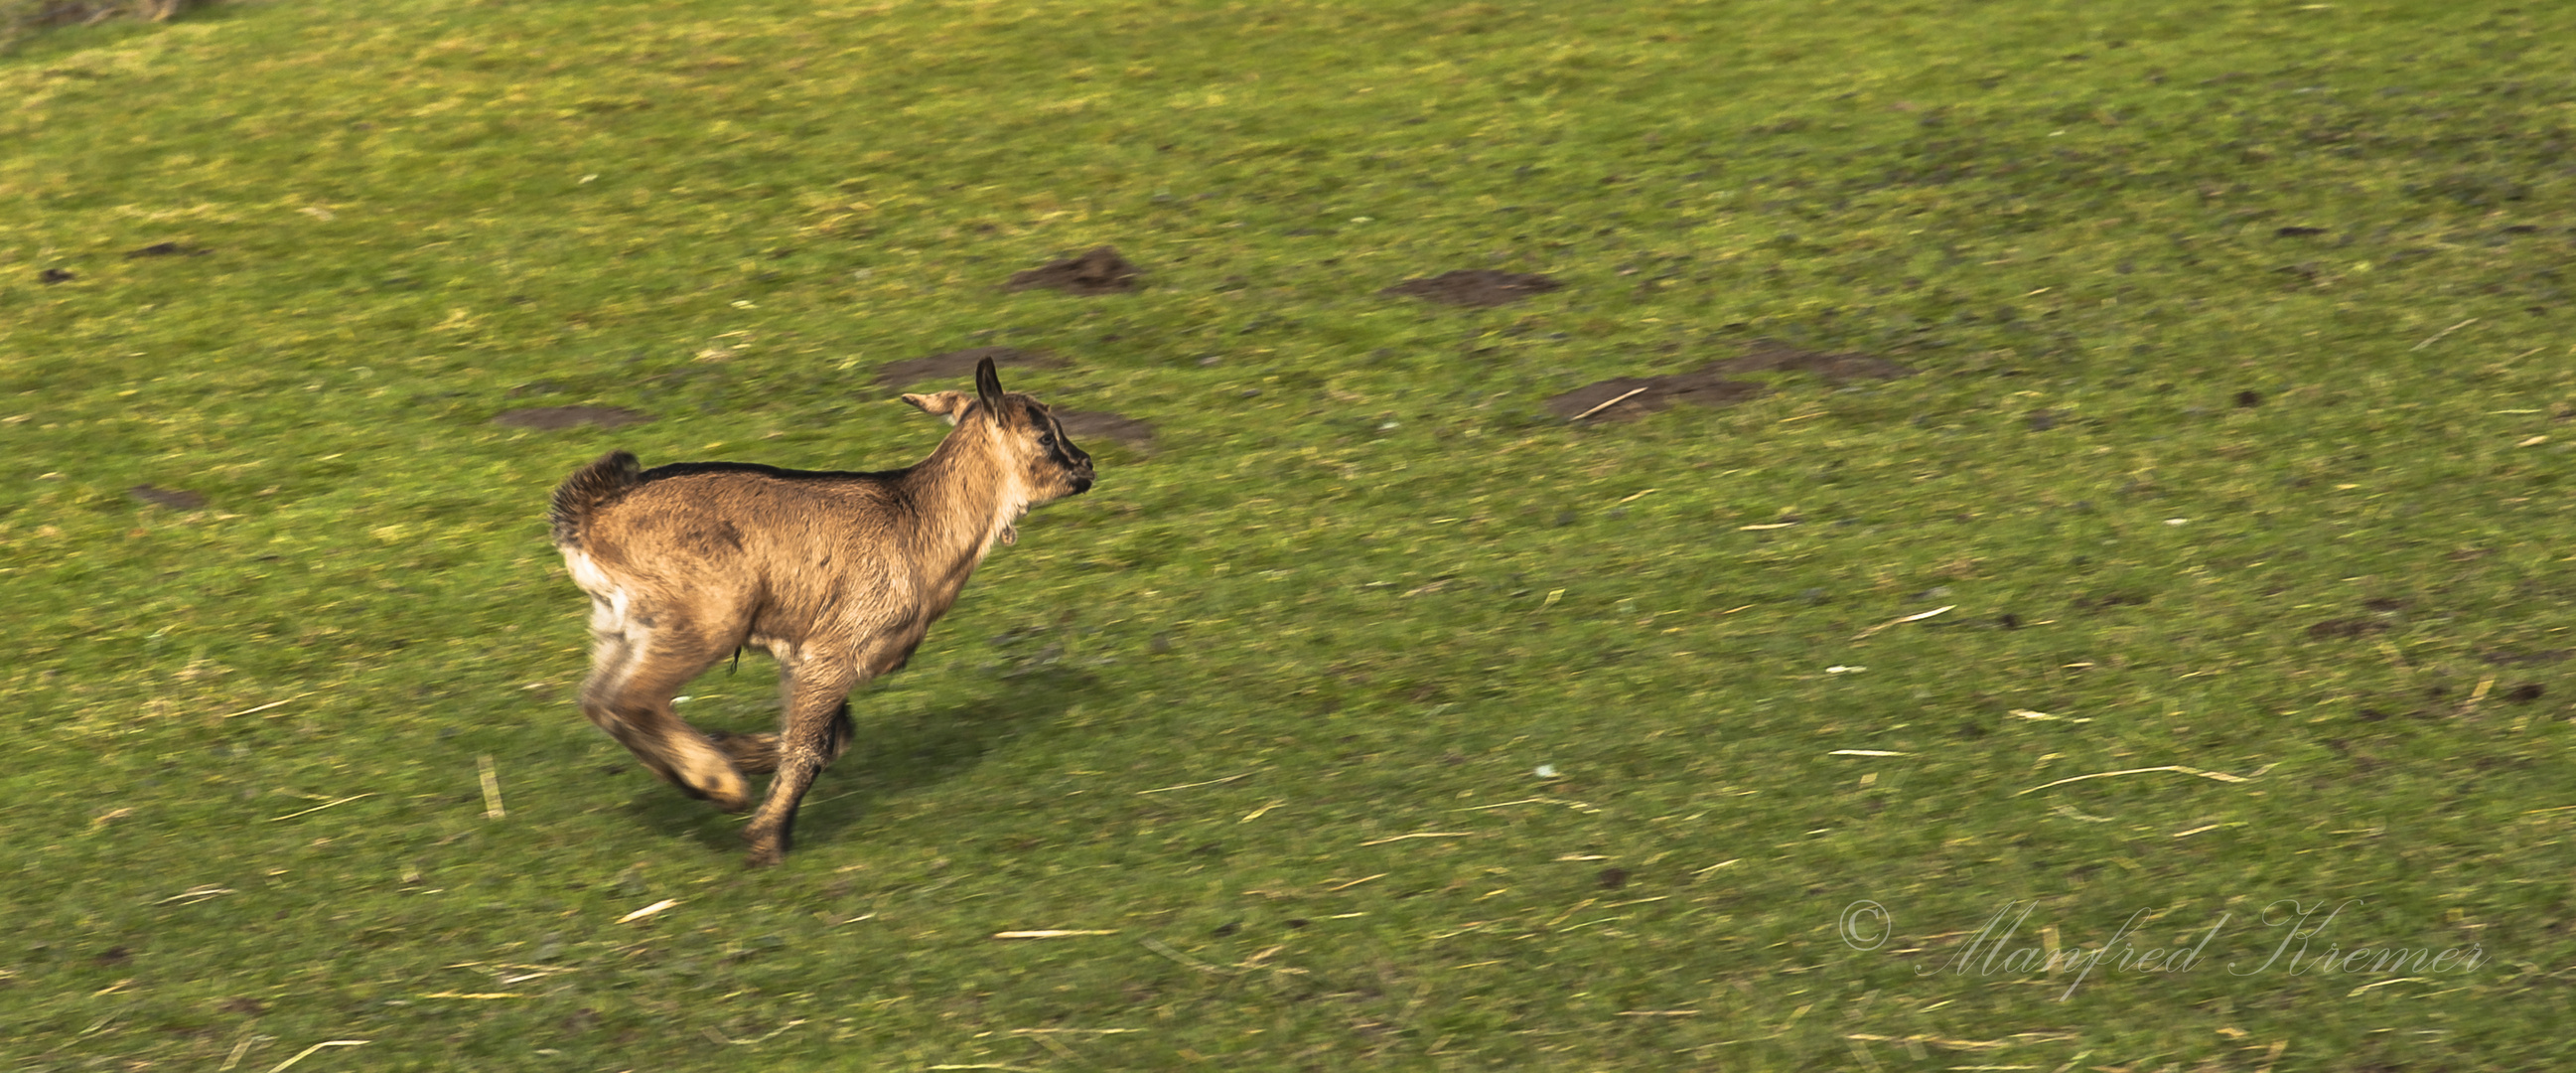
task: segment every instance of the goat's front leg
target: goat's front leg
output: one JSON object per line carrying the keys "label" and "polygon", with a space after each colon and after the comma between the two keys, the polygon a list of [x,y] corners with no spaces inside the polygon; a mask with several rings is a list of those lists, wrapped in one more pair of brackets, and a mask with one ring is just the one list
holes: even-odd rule
{"label": "goat's front leg", "polygon": [[860,679],[860,667],[851,660],[802,660],[788,669],[783,724],[776,743],[776,771],[765,798],[753,816],[744,834],[750,845],[748,863],[754,867],[779,864],[790,845],[797,807],[819,772],[847,746],[852,733],[846,699]]}

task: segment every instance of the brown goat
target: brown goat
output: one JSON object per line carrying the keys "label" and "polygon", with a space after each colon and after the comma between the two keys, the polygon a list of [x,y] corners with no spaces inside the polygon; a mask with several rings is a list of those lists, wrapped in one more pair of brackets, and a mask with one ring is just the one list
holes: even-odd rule
{"label": "brown goat", "polygon": [[[1095,476],[1091,460],[1035,398],[1003,391],[990,358],[976,368],[976,396],[950,391],[902,398],[955,426],[928,458],[906,469],[870,473],[797,471],[742,463],[681,463],[641,471],[633,454],[615,451],[571,475],[553,495],[552,534],[573,579],[592,600],[593,667],[579,699],[586,716],[681,790],[735,812],[751,804],[745,773],[777,772],[746,832],[753,865],[778,863],[789,846],[795,811],[819,770],[846,749],[854,732],[846,698],[860,682],[902,668],[933,622],[947,611],[995,541],[1015,542],[1013,522],[1031,507],[1089,490]],[[671,699],[688,681],[745,646],[767,651],[781,666],[783,718],[779,732],[741,735],[695,729],[676,715]]]}

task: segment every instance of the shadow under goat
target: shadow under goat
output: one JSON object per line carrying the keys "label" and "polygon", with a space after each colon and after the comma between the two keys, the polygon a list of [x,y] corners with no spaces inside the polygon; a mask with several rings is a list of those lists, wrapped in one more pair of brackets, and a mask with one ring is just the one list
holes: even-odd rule
{"label": "shadow under goat", "polygon": [[[799,471],[745,463],[679,463],[642,471],[631,452],[614,451],[573,474],[554,492],[551,533],[576,584],[592,598],[593,667],[579,697],[583,713],[660,776],[688,793],[737,812],[751,804],[746,774],[777,773],[745,833],[753,865],[777,864],[789,846],[796,809],[819,771],[848,747],[854,731],[846,700],[857,684],[903,667],[934,621],[947,611],[995,541],[1014,543],[1014,522],[1033,507],[1089,490],[1094,466],[1045,406],[1026,394],[1004,392],[990,358],[976,367],[974,397],[953,390],[902,398],[955,427],[926,459],[908,468],[879,472]],[[777,733],[743,734],[699,730],[678,717],[671,700],[689,681],[744,646],[766,651],[781,666],[782,724]]]}

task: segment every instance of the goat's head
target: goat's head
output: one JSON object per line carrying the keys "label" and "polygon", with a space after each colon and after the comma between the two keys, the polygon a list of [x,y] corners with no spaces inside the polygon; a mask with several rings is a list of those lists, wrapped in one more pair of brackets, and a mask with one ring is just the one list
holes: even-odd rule
{"label": "goat's head", "polygon": [[982,435],[1001,468],[1020,477],[1029,497],[1028,507],[1087,492],[1095,480],[1092,458],[1075,445],[1046,405],[1026,394],[1003,391],[991,358],[984,358],[976,369],[976,396],[954,391],[904,395],[902,400],[959,428],[957,435]]}

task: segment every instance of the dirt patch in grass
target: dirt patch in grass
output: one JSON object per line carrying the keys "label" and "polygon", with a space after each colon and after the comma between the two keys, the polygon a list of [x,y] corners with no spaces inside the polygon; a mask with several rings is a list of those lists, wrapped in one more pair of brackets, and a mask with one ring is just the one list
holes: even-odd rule
{"label": "dirt patch in grass", "polygon": [[1720,363],[1721,371],[1733,373],[1798,372],[1814,375],[1830,384],[1840,385],[1860,380],[1892,380],[1915,375],[1917,370],[1887,359],[1859,352],[1828,353],[1807,350],[1774,340],[1765,339],[1752,342],[1744,356]]}
{"label": "dirt patch in grass", "polygon": [[1757,340],[1742,357],[1715,361],[1688,372],[1650,377],[1620,377],[1598,381],[1546,400],[1548,410],[1570,420],[1633,420],[1680,402],[1723,407],[1760,397],[1770,389],[1761,383],[1727,378],[1733,373],[1806,372],[1837,386],[1857,380],[1889,380],[1916,374],[1913,368],[1869,354],[1814,352],[1772,340]]}
{"label": "dirt patch in grass", "polygon": [[1471,307],[1499,306],[1560,289],[1564,285],[1547,275],[1478,269],[1452,271],[1433,277],[1412,279],[1380,290],[1382,295],[1414,297],[1441,304]]}
{"label": "dirt patch in grass", "polygon": [[213,252],[206,248],[185,246],[176,242],[165,241],[128,251],[123,256],[128,259],[180,256],[203,256]]}
{"label": "dirt patch in grass", "polygon": [[140,501],[176,510],[194,510],[206,507],[208,500],[203,494],[188,490],[166,489],[147,484],[140,484],[127,489],[128,496]]}
{"label": "dirt patch in grass", "polygon": [[1027,351],[1005,346],[985,346],[952,351],[926,357],[895,362],[881,367],[875,377],[879,386],[892,388],[907,386],[927,380],[972,380],[979,361],[989,358],[999,367],[1058,368],[1067,364],[1065,359],[1044,351]]}
{"label": "dirt patch in grass", "polygon": [[1569,420],[1616,421],[1634,420],[1682,402],[1721,407],[1737,404],[1767,393],[1768,388],[1760,383],[1725,379],[1717,362],[1692,371],[1651,377],[1618,377],[1591,383],[1545,400],[1547,409]]}
{"label": "dirt patch in grass", "polygon": [[2309,638],[2322,640],[2359,638],[2387,631],[2393,627],[2387,622],[2354,618],[2344,618],[2320,621],[2308,627],[2305,632]]}
{"label": "dirt patch in grass", "polygon": [[2501,666],[2534,666],[2561,662],[2576,656],[2576,649],[2553,649],[2534,651],[2500,650],[2481,653],[2479,658],[2487,664]]}
{"label": "dirt patch in grass", "polygon": [[493,423],[507,427],[546,431],[563,430],[587,424],[605,428],[612,428],[649,422],[654,419],[644,414],[618,407],[566,406],[531,408],[507,411],[493,418]]}
{"label": "dirt patch in grass", "polygon": [[[2547,694],[2547,686],[2538,682],[2524,682],[2488,690],[2472,690],[2464,698],[2449,686],[2435,685],[2424,688],[2417,699],[2394,693],[2361,697],[2354,717],[2365,722],[2381,722],[2397,716],[2415,720],[2476,719],[2482,703],[2523,705],[2538,701]],[[2476,761],[2477,770],[2486,770],[2512,762],[2499,757],[2488,757]]]}
{"label": "dirt patch in grass", "polygon": [[1085,440],[1104,439],[1114,441],[1140,451],[1150,447],[1154,436],[1154,427],[1143,421],[1108,412],[1068,411],[1053,411],[1054,415],[1078,444]]}
{"label": "dirt patch in grass", "polygon": [[1131,292],[1137,285],[1139,270],[1110,246],[1100,246],[1075,257],[1017,273],[1010,277],[1004,289],[1010,291],[1044,288],[1085,296]]}

